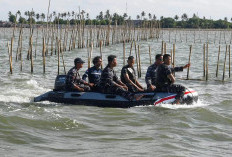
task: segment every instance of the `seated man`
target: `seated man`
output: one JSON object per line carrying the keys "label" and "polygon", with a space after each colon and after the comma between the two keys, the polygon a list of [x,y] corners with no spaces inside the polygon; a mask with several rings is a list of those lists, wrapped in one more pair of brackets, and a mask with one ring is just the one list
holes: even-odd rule
{"label": "seated man", "polygon": [[89,83],[92,83],[93,85],[94,86],[90,89],[97,90],[97,86],[99,85],[102,71],[100,68],[102,64],[102,60],[100,56],[96,56],[93,60],[93,62],[94,66],[88,69],[82,77],[82,78],[85,82],[88,77]]}
{"label": "seated man", "polygon": [[86,63],[80,58],[76,58],[74,61],[74,65],[75,65],[74,67],[70,69],[66,77],[66,90],[75,91],[83,92],[86,91],[90,91],[90,87],[91,87],[94,85],[90,83],[85,82],[87,81],[82,80],[80,76],[79,71],[83,66],[83,63]]}
{"label": "seated man", "polygon": [[163,63],[163,55],[161,54],[157,54],[155,58],[156,58],[156,59],[155,63],[149,66],[146,74],[145,79],[147,86],[147,90],[150,91],[150,92],[155,90],[156,88],[155,83],[156,85],[156,75],[157,67],[161,64]]}
{"label": "seated man", "polygon": [[190,65],[191,64],[187,64],[183,67],[181,67],[171,68],[171,56],[168,54],[163,55],[164,63],[160,65],[159,66],[157,70],[156,86],[158,91],[163,92],[177,93],[176,97],[176,104],[179,104],[181,99],[183,98],[185,90],[185,87],[181,85],[174,84],[175,80],[175,78],[173,74],[171,74],[175,71],[183,71],[183,69],[189,67]]}
{"label": "seated man", "polygon": [[135,92],[144,91],[143,87],[140,84],[136,79],[136,76],[135,71],[133,66],[135,62],[134,58],[133,56],[129,56],[127,61],[128,63],[128,65],[124,66],[121,71],[121,81],[128,87],[128,91],[135,93]]}
{"label": "seated man", "polygon": [[143,95],[135,96],[133,93],[129,92],[128,93],[128,88],[125,84],[120,81],[116,75],[116,74],[113,68],[117,66],[117,61],[116,56],[112,55],[111,55],[109,56],[108,57],[108,64],[104,69],[102,73],[100,82],[101,92],[106,93],[113,94],[117,94],[124,97],[129,100],[131,101],[135,98],[137,100],[141,99]]}

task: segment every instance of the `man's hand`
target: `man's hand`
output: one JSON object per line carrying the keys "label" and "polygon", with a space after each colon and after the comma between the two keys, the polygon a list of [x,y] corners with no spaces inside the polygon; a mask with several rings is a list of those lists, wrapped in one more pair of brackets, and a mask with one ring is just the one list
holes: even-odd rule
{"label": "man's hand", "polygon": [[128,87],[125,85],[121,87],[128,91]]}
{"label": "man's hand", "polygon": [[138,91],[143,92],[145,90],[143,89],[138,87],[138,89],[137,87]]}
{"label": "man's hand", "polygon": [[94,85],[94,83],[89,83],[88,85],[91,87],[95,86]]}
{"label": "man's hand", "polygon": [[187,64],[183,67],[184,69],[190,67],[190,63],[188,64]]}
{"label": "man's hand", "polygon": [[155,86],[151,84],[148,89],[149,91],[153,91],[157,88]]}
{"label": "man's hand", "polygon": [[82,88],[77,89],[81,92],[84,92],[84,89]]}
{"label": "man's hand", "polygon": [[175,82],[175,77],[171,74],[170,73],[167,77],[169,78],[172,84]]}

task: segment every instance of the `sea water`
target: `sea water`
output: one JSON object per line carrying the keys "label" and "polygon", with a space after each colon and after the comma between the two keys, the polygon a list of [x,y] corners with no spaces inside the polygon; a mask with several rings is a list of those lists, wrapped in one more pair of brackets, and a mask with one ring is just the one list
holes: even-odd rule
{"label": "sea water", "polygon": [[[0,156],[100,156],[192,156],[232,156],[232,95],[231,91],[232,83],[230,78],[228,78],[228,66],[227,64],[226,78],[224,82],[220,81],[222,78],[222,74],[225,50],[225,43],[221,43],[222,51],[219,67],[219,74],[218,78],[215,77],[219,39],[214,44],[214,37],[215,31],[210,32],[209,39],[209,81],[200,81],[197,79],[203,79],[203,45],[206,40],[206,33],[201,32],[201,42],[198,36],[194,44],[193,31],[188,33],[188,41],[178,38],[176,42],[176,65],[183,66],[188,62],[189,50],[189,45],[193,45],[193,49],[191,61],[190,78],[196,80],[185,80],[187,71],[176,73],[177,83],[182,84],[197,91],[199,95],[199,101],[191,105],[180,105],[162,104],[157,106],[135,107],[125,109],[117,108],[104,108],[85,106],[72,106],[48,102],[33,103],[33,98],[53,89],[54,83],[57,73],[57,55],[46,57],[46,73],[43,74],[42,58],[41,54],[41,41],[39,41],[36,59],[34,57],[34,71],[32,75],[30,72],[30,61],[26,60],[29,38],[24,37],[23,62],[23,72],[20,71],[20,61],[15,62],[15,54],[17,46],[17,36],[15,41],[13,55],[13,75],[9,71],[9,63],[7,47],[7,42],[10,38],[1,36],[0,41],[0,152]],[[159,40],[153,39],[137,42],[140,46],[142,71],[142,77],[137,79],[146,87],[144,78],[147,68],[150,64],[148,47],[151,46],[152,52],[152,62],[154,62],[155,54],[161,53],[161,37]],[[119,77],[123,63],[123,44],[118,44],[107,47],[103,47],[103,63],[105,67],[108,54],[114,54],[118,56],[118,65],[115,69]],[[76,50],[64,52],[64,59],[67,72],[73,65],[73,61],[75,57],[80,57],[87,61],[87,49],[74,49]],[[174,40],[174,34],[169,44],[169,32],[165,30],[163,38],[167,43],[167,54],[172,48]],[[99,48],[94,48],[93,52],[93,56],[99,55]],[[130,44],[126,44],[126,56],[128,56],[130,48]],[[81,71],[82,75],[87,68],[86,62]],[[63,67],[61,62],[60,73],[63,74]],[[231,41],[228,38],[227,44]],[[131,53],[134,55],[134,48]],[[184,30],[182,34],[187,33]]]}

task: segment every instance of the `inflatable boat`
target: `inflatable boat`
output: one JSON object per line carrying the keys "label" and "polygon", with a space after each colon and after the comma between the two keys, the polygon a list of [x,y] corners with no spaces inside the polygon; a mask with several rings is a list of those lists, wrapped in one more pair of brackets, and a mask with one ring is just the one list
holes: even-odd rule
{"label": "inflatable boat", "polygon": [[[112,94],[107,94],[96,92],[78,92],[66,91],[64,90],[65,80],[65,75],[60,75],[56,77],[55,85],[55,89],[39,96],[34,98],[34,102],[48,101],[58,103],[77,105],[84,105],[91,106],[106,107],[123,108],[127,108],[137,106],[144,106],[162,104],[171,104],[175,102],[175,98],[176,94],[174,93],[152,92],[145,92],[135,93],[139,95],[144,95],[141,99],[137,101],[135,100],[130,101],[118,95]],[[182,104],[186,104],[190,105],[198,100],[198,93],[195,91],[191,89],[186,88],[186,90],[183,98],[180,103]]]}

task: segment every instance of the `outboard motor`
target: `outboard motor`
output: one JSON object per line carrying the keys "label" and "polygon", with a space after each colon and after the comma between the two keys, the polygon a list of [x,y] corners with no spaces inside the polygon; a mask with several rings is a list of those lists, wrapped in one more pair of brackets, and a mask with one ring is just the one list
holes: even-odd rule
{"label": "outboard motor", "polygon": [[54,91],[58,91],[65,90],[66,82],[66,75],[58,75],[56,78],[54,87]]}

